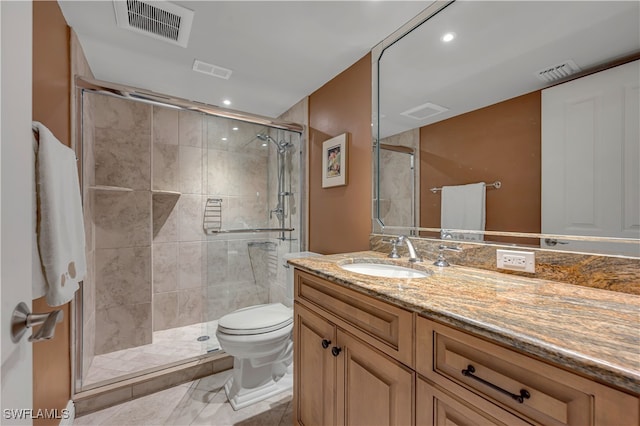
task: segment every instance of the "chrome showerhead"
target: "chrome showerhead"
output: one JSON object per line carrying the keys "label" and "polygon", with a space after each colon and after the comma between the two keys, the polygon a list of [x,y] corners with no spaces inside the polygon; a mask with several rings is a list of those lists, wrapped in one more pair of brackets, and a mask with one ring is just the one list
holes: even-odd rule
{"label": "chrome showerhead", "polygon": [[272,138],[268,135],[263,133],[259,133],[255,136],[259,139],[266,142],[267,141],[272,141],[272,142],[277,144],[277,142]]}

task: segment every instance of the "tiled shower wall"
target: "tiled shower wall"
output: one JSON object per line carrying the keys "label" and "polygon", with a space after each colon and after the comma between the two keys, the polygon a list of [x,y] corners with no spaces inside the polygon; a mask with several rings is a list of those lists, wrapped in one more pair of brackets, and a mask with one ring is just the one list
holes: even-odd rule
{"label": "tiled shower wall", "polygon": [[152,336],[151,225],[151,106],[102,95],[87,95],[93,109],[93,146],[83,142],[85,149],[93,152],[95,169],[95,185],[93,191],[93,228],[95,254],[94,263],[95,342],[94,347],[95,354],[101,354],[124,348],[151,343]]}
{"label": "tiled shower wall", "polygon": [[[380,176],[380,217],[383,223],[401,226],[413,226],[411,213],[413,193],[410,181],[414,181],[414,193],[419,194],[420,158],[419,129],[417,128],[380,140],[382,144],[401,146],[414,149],[414,171],[410,166],[410,158],[409,154],[384,149],[380,149],[380,169],[390,177]],[[415,219],[419,218],[419,205],[415,205],[414,209]]]}
{"label": "tiled shower wall", "polygon": [[[85,212],[88,226],[88,258],[96,273],[85,282],[83,311],[84,355],[100,354],[150,343],[153,331],[171,328],[212,320],[240,307],[272,301],[283,301],[284,284],[279,284],[282,252],[297,251],[298,237],[294,234],[294,242],[277,240],[273,234],[230,234],[206,235],[203,231],[203,213],[207,198],[223,199],[222,227],[226,229],[275,226],[277,221],[269,219],[269,210],[276,206],[275,149],[269,144],[265,147],[255,135],[268,132],[265,127],[191,112],[153,106],[102,95],[85,94],[83,121],[84,141]],[[286,179],[290,188],[295,187],[296,195],[288,198],[288,227],[293,219],[298,219],[298,177],[293,181]],[[299,137],[293,134],[294,146],[286,162],[289,173],[299,174]],[[283,138],[285,132],[270,130],[274,138]]]}

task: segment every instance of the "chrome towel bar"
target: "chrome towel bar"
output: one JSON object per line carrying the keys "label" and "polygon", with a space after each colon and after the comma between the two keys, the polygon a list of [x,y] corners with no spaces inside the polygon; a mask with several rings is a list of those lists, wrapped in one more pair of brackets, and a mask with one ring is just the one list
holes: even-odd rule
{"label": "chrome towel bar", "polygon": [[[501,187],[501,183],[500,181],[496,181],[492,183],[484,183],[485,187],[492,187],[496,189],[500,189]],[[429,189],[433,193],[437,193],[438,191],[442,191],[442,187],[434,187]]]}

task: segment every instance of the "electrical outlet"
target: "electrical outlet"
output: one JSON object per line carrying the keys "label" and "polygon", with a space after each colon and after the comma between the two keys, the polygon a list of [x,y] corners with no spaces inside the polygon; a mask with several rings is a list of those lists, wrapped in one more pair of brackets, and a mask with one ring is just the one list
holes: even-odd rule
{"label": "electrical outlet", "polygon": [[504,269],[527,272],[535,272],[535,253],[533,252],[515,251],[498,249],[496,253],[497,255],[497,268]]}

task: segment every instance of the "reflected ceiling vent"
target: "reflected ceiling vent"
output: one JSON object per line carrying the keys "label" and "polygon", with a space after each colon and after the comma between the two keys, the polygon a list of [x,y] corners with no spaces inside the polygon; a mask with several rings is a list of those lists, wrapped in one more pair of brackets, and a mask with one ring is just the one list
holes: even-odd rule
{"label": "reflected ceiling vent", "polygon": [[565,78],[582,70],[572,60],[568,60],[560,64],[545,68],[537,72],[536,75],[539,79],[545,82],[551,83]]}
{"label": "reflected ceiling vent", "polygon": [[113,0],[117,23],[119,27],[128,29],[161,40],[184,47],[186,47],[188,42],[194,15],[193,11],[166,1],[154,0],[146,2],[135,0]]}
{"label": "reflected ceiling vent", "polygon": [[450,110],[448,108],[428,102],[408,110],[399,114],[417,120],[423,120],[434,116]]}
{"label": "reflected ceiling vent", "polygon": [[222,67],[207,63],[199,60],[195,60],[193,66],[194,71],[202,73],[216,77],[224,79],[229,79],[233,71]]}

